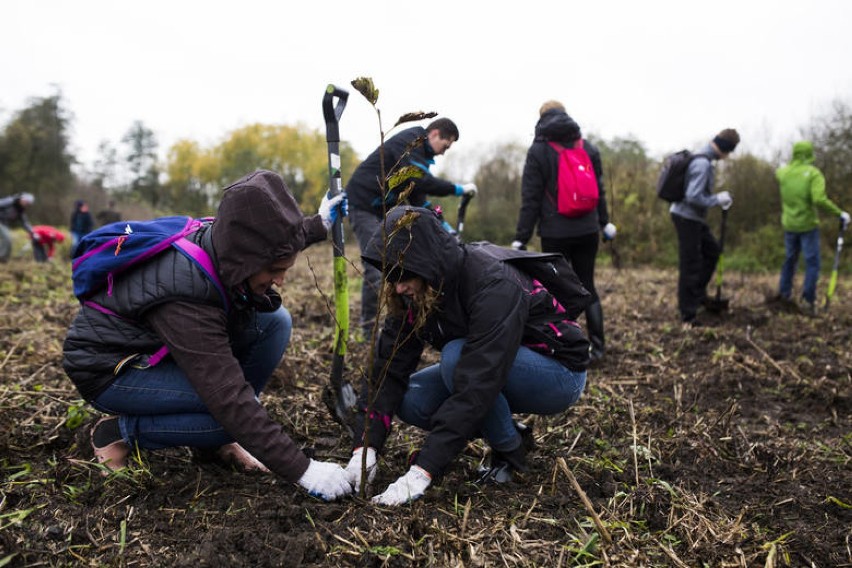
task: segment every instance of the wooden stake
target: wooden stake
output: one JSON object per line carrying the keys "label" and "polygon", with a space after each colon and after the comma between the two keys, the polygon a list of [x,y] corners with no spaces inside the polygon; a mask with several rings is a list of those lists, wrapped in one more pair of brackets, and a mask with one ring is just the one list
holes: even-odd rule
{"label": "wooden stake", "polygon": [[595,511],[592,504],[572,473],[565,462],[564,458],[561,457],[556,460],[558,464],[568,478],[570,482],[579,496],[585,507],[591,516],[593,521],[606,544],[611,544],[612,540],[608,531]]}

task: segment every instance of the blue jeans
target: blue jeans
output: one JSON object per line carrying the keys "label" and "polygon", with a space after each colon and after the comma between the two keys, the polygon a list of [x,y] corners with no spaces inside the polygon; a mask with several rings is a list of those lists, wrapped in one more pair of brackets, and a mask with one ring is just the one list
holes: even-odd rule
{"label": "blue jeans", "polygon": [[808,303],[814,303],[816,298],[816,290],[820,267],[820,237],[818,228],[802,233],[790,232],[785,232],[784,237],[786,255],[781,271],[779,285],[779,293],[783,298],[791,299],[794,276],[796,271],[800,252],[804,252],[805,266],[805,275],[802,296]]}
{"label": "blue jeans", "polygon": [[[215,448],[235,441],[209,413],[184,372],[172,358],[168,357],[153,367],[132,367],[120,374],[110,386],[91,403],[102,412],[119,416],[119,425],[123,439],[130,445],[136,444],[145,449],[185,446],[200,448]],[[292,324],[291,316],[284,307],[273,312],[256,314],[256,318],[232,342],[233,353],[239,362],[246,380],[258,397],[282,358],[290,339]]]}
{"label": "blue jeans", "polygon": [[[486,416],[481,428],[482,435],[493,449],[505,452],[516,450],[522,441],[513,421],[512,413],[539,414],[545,415],[560,413],[575,403],[582,394],[586,380],[586,372],[571,371],[555,360],[521,346],[510,370],[507,383]],[[431,430],[431,418],[444,401],[449,398],[453,390],[452,377],[465,343],[465,339],[457,339],[446,344],[441,353],[441,363],[420,370],[410,377],[409,385],[398,413],[400,418],[407,423],[426,430]]]}

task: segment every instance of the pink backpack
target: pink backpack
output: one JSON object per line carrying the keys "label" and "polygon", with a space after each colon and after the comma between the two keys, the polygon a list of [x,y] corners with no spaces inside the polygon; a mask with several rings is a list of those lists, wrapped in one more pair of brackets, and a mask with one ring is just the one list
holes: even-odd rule
{"label": "pink backpack", "polygon": [[557,183],[557,200],[556,205],[558,213],[567,217],[578,217],[586,215],[597,207],[599,196],[599,191],[595,172],[588,154],[583,147],[583,140],[579,139],[572,148],[567,148],[554,142],[548,143],[559,155]]}

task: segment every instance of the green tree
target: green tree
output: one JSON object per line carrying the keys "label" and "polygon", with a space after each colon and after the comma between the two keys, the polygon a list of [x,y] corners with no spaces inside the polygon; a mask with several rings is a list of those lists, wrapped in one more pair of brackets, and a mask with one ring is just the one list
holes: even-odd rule
{"label": "green tree", "polygon": [[31,192],[36,198],[36,207],[32,215],[33,219],[52,224],[66,223],[69,203],[68,193],[73,189],[74,177],[70,168],[74,160],[68,149],[68,130],[71,120],[71,114],[65,109],[61,94],[58,92],[52,96],[30,99],[28,106],[15,114],[0,136],[0,194],[6,195],[19,192]]}
{"label": "green tree", "polygon": [[[489,155],[484,156],[474,176],[474,182],[480,190],[469,206],[465,224],[464,239],[467,241],[486,240],[499,244],[508,245],[514,236],[521,200],[521,177],[526,149],[518,143],[510,143],[495,146]],[[446,215],[455,222],[456,212]]]}
{"label": "green tree", "polygon": [[125,158],[131,176],[130,183],[130,189],[133,194],[143,201],[148,203],[156,209],[161,205],[161,188],[159,180],[159,169],[157,161],[157,154],[158,144],[155,134],[140,121],[135,121],[121,140],[126,149]]}
{"label": "green tree", "polygon": [[[852,108],[848,101],[836,100],[831,105],[829,110],[822,115],[816,117],[810,125],[803,129],[804,138],[814,143],[815,156],[815,165],[824,173],[826,180],[826,189],[830,198],[847,211],[852,209]],[[791,149],[785,149],[785,153],[789,153]]]}
{"label": "green tree", "polygon": [[[212,208],[221,196],[221,189],[247,174],[259,169],[268,169],[281,175],[306,212],[311,212],[319,203],[328,187],[327,150],[323,133],[302,126],[252,124],[233,131],[217,146],[207,149],[190,140],[181,140],[170,148],[166,165],[168,194],[176,207],[196,206],[203,203]],[[345,185],[346,177],[357,167],[358,161],[349,143],[341,142],[341,166]]]}
{"label": "green tree", "polygon": [[97,187],[105,191],[115,191],[118,187],[118,166],[119,162],[117,149],[108,140],[102,140],[98,147],[98,156],[93,165],[91,172],[92,184]]}
{"label": "green tree", "polygon": [[665,261],[677,252],[673,244],[666,204],[657,197],[655,187],[659,164],[648,156],[645,146],[637,138],[617,137],[610,141],[590,137],[593,143],[599,148],[604,172],[604,184],[610,221],[618,226],[618,236],[615,244],[622,262],[627,264]]}

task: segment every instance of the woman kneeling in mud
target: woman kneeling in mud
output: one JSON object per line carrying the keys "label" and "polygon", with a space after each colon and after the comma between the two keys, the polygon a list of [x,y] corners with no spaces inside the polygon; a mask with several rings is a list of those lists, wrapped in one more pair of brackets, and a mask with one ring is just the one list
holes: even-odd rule
{"label": "woman kneeling in mud", "polygon": [[[574,320],[592,300],[562,255],[515,251],[488,243],[462,244],[448,233],[431,210],[413,207],[394,208],[361,257],[382,271],[392,307],[377,341],[373,366],[360,391],[358,413],[353,422],[356,448],[346,470],[355,489],[360,488],[365,447],[368,483],[376,474],[376,460],[391,429],[394,414],[405,422],[430,431],[407,472],[372,501],[393,506],[415,500],[464,448],[469,440],[481,435],[491,447],[490,467],[478,478],[481,483],[509,481],[512,471],[526,471],[526,452],[522,434],[524,427],[513,420],[513,413],[557,414],[577,402],[585,386],[590,344],[583,331]],[[440,363],[415,372],[427,343],[442,352]]]}
{"label": "woman kneeling in mud", "polygon": [[[90,435],[95,457],[112,471],[124,467],[132,447],[154,449],[183,446],[202,449],[242,469],[270,471],[329,501],[352,492],[346,474],[341,466],[308,458],[265,410],[257,399],[282,357],[291,337],[292,319],[273,287],[282,285],[286,271],[293,265],[299,252],[324,237],[340,210],[341,197],[324,199],[318,215],[304,216],[278,173],[258,170],[225,189],[216,219],[186,237],[213,262],[212,268],[221,284],[221,291],[197,264],[172,247],[116,277],[109,290],[103,288],[82,305],[65,339],[63,367],[83,397],[99,410],[109,415],[96,423]],[[159,361],[164,345],[169,353]]]}

